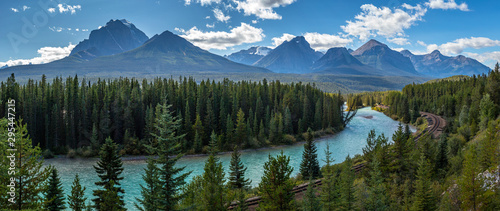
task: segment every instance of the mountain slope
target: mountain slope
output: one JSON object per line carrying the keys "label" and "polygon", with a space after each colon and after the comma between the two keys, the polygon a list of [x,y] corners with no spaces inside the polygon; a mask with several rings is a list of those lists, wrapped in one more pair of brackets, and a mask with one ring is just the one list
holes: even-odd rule
{"label": "mountain slope", "polygon": [[409,76],[416,76],[420,75],[415,69],[410,59],[404,56],[400,53],[391,49],[386,45],[375,40],[371,40],[362,46],[352,53],[352,55],[364,64],[371,66],[378,69],[382,70],[384,75]]}
{"label": "mountain slope", "polygon": [[242,50],[231,54],[224,57],[232,61],[248,65],[252,65],[260,59],[267,55],[272,49],[267,47],[264,47],[258,46],[256,47],[252,47],[246,50]]}
{"label": "mountain slope", "polygon": [[82,51],[86,51],[92,49],[93,54],[98,54],[101,56],[118,54],[126,51],[131,50],[140,46],[149,39],[142,31],[138,29],[131,23],[124,19],[120,20],[111,20],[104,26],[98,29],[91,32],[89,38],[82,41],[73,49],[70,55],[75,55]]}
{"label": "mountain slope", "polygon": [[410,59],[414,65],[416,70],[420,73],[431,76],[440,78],[447,77],[455,75],[466,75],[471,76],[475,74],[477,75],[487,73],[491,69],[474,59],[466,57],[461,55],[454,57],[445,56],[436,50],[431,53],[423,55],[415,55],[407,50],[400,52]]}
{"label": "mountain slope", "polygon": [[318,52],[311,48],[309,43],[305,39],[303,36],[298,36],[293,39],[289,41],[284,42],[254,64],[255,66],[267,68],[274,72],[281,73],[306,73],[310,72],[310,69],[314,62],[322,56],[322,52]]}
{"label": "mountain slope", "polygon": [[342,47],[338,48],[332,48],[328,50],[326,54],[316,61],[312,67],[312,71],[316,73],[346,74],[349,75],[379,75],[382,73],[378,70],[370,66],[364,64],[351,55],[347,49]]}
{"label": "mountain slope", "polygon": [[265,69],[236,63],[195,46],[183,38],[168,31],[166,31],[159,35],[155,35],[143,45],[133,50],[118,54],[109,56],[101,56],[89,61],[81,57],[88,55],[79,53],[47,64],[18,66],[4,69],[0,71],[0,78],[7,78],[11,72],[15,72],[16,76],[30,76],[35,77],[44,74],[48,77],[77,75],[114,77],[125,76],[132,77],[137,76],[152,75],[181,74],[185,75],[194,73],[198,74],[214,72],[221,73],[267,73],[271,71]]}

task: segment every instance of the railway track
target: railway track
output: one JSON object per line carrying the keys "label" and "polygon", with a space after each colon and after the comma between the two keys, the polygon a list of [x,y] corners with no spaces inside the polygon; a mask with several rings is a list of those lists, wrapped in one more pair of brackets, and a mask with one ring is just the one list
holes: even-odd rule
{"label": "railway track", "polygon": [[[416,136],[414,140],[417,142],[421,138],[428,134],[432,134],[436,139],[441,134],[443,130],[446,125],[446,121],[441,117],[431,113],[424,112],[420,112],[421,116],[425,117],[429,124],[427,128]],[[248,199],[245,201],[248,207],[258,205],[262,198],[260,196],[256,196]],[[305,183],[294,187],[291,192],[295,194],[303,192],[307,190],[309,183]],[[357,174],[363,170],[366,165],[366,161],[365,163],[361,163],[353,166],[352,169]],[[238,202],[232,202],[228,209],[231,210],[238,206]],[[320,179],[314,181],[314,187],[320,186],[322,184]]]}

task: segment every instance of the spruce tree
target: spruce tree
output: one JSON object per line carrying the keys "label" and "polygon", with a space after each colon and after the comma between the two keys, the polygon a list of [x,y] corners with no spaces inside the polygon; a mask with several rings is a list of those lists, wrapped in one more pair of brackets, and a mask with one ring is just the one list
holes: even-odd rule
{"label": "spruce tree", "polygon": [[305,197],[303,201],[303,211],[317,211],[321,209],[320,203],[316,195],[316,191],[314,187],[314,181],[311,179],[310,178],[307,190],[305,194]]}
{"label": "spruce tree", "polygon": [[[104,200],[108,199],[103,194],[110,194],[116,190],[117,194],[124,194],[124,190],[120,186],[120,181],[124,178],[120,176],[124,169],[122,166],[123,164],[120,156],[118,150],[118,146],[111,138],[107,138],[99,153],[100,159],[94,167],[101,181],[96,182],[95,185],[104,189],[105,190],[100,189],[92,191],[95,198],[91,200],[94,202],[94,208],[98,210],[106,210],[101,206],[105,203],[110,204]],[[123,196],[119,195],[119,200],[115,204],[117,208],[123,208],[124,206]],[[114,185],[109,185],[112,180]],[[114,198],[109,198],[114,201]]]}
{"label": "spruce tree", "polygon": [[465,210],[478,210],[480,202],[484,201],[483,200],[484,188],[484,182],[482,177],[477,175],[482,172],[480,168],[477,150],[475,145],[471,144],[465,155],[465,159],[463,165],[462,175],[459,179],[458,184],[461,192],[462,208]]}
{"label": "spruce tree", "polygon": [[334,161],[332,157],[332,153],[330,150],[329,144],[328,143],[325,152],[326,157],[324,161],[326,164],[323,169],[324,170],[323,174],[324,176],[322,182],[321,192],[320,192],[322,207],[323,205],[324,210],[329,211],[335,210],[337,206],[336,206],[340,191],[338,187],[335,173],[332,168],[333,163]]}
{"label": "spruce tree", "polygon": [[111,211],[123,211],[127,210],[124,207],[123,201],[121,196],[119,196],[119,187],[117,187],[114,181],[110,180],[105,189],[102,193],[102,201],[100,205],[100,210]]}
{"label": "spruce tree", "polygon": [[182,173],[185,167],[176,167],[175,164],[183,155],[181,152],[181,141],[185,135],[178,134],[182,123],[182,120],[173,116],[170,110],[171,105],[162,104],[157,106],[158,108],[155,121],[155,130],[158,132],[151,135],[157,140],[158,146],[149,145],[147,147],[153,155],[159,156],[155,162],[158,168],[159,187],[154,187],[160,190],[153,195],[157,201],[157,206],[154,210],[174,210],[183,196],[180,192],[181,187],[185,185],[185,178],[192,172]]}
{"label": "spruce tree", "polygon": [[369,190],[369,195],[366,201],[366,206],[368,210],[387,210],[388,208],[387,203],[386,190],[383,176],[379,166],[380,166],[380,162],[375,158],[370,165],[372,165],[372,169],[370,173],[370,178],[368,182],[369,187],[368,192]]}
{"label": "spruce tree", "polygon": [[55,211],[63,210],[67,207],[65,207],[65,203],[64,201],[65,199],[62,188],[62,184],[58,175],[57,170],[58,169],[53,168],[52,171],[51,175],[48,182],[48,187],[44,194],[46,199],[45,205],[44,206],[46,210]]}
{"label": "spruce tree", "polygon": [[289,166],[290,157],[284,155],[282,150],[281,153],[275,157],[271,157],[269,154],[269,160],[264,165],[264,173],[258,188],[259,195],[263,198],[259,205],[259,209],[266,210],[292,210],[294,207],[294,195],[291,191],[294,185],[290,179],[290,176],[293,170],[293,168]]}
{"label": "spruce tree", "polygon": [[339,177],[340,183],[340,206],[341,210],[353,210],[353,204],[355,200],[354,193],[354,188],[353,183],[354,185],[355,176],[354,172],[352,168],[353,163],[351,158],[347,155],[346,159],[343,164],[341,173],[340,173]]}
{"label": "spruce tree", "polygon": [[300,168],[300,172],[303,178],[307,178],[311,177],[314,179],[319,177],[320,175],[320,170],[319,163],[317,157],[317,148],[313,141],[313,137],[312,130],[310,127],[307,132],[306,143],[304,144],[304,148],[301,165]]}
{"label": "spruce tree", "polygon": [[144,211],[155,210],[158,206],[157,195],[160,191],[160,182],[158,173],[159,171],[158,167],[155,164],[155,159],[150,157],[147,161],[147,166],[145,170],[145,174],[141,176],[146,184],[146,186],[140,185],[142,198],[135,198],[140,204],[135,204],[135,207],[140,210],[146,210]]}
{"label": "spruce tree", "polygon": [[79,176],[80,175],[76,174],[71,189],[71,195],[68,196],[68,202],[69,208],[70,208],[75,211],[81,211],[85,209],[86,207],[84,202],[88,199],[84,197],[84,193],[86,189],[87,188],[81,186]]}
{"label": "spruce tree", "polygon": [[419,211],[424,210],[435,210],[435,199],[434,199],[431,187],[431,168],[430,164],[425,157],[426,156],[422,153],[418,164],[419,166],[417,172],[417,178],[415,188],[415,192],[413,198],[413,204],[411,210]]}
{"label": "spruce tree", "polygon": [[[15,179],[15,198],[14,203],[8,201],[10,195],[5,192],[0,195],[0,209],[11,209],[15,210],[34,209],[39,209],[44,201],[43,193],[47,187],[46,182],[50,175],[52,167],[51,166],[45,167],[43,165],[44,161],[42,155],[42,151],[39,146],[33,146],[32,140],[28,137],[27,125],[23,124],[22,120],[13,123],[2,119],[1,123],[0,134],[2,144],[4,149],[15,149],[14,155],[16,162],[16,170],[13,175],[9,175],[7,170],[0,173],[3,188],[10,188],[6,186],[10,183],[11,177]],[[5,168],[10,166],[10,157],[13,151],[4,150],[0,152],[0,166]],[[8,137],[11,137],[6,127],[7,124],[11,125],[15,125],[15,143],[14,148],[9,147]]]}
{"label": "spruce tree", "polygon": [[247,189],[251,183],[250,180],[245,178],[245,173],[247,169],[243,164],[240,157],[241,155],[238,150],[238,147],[235,146],[231,155],[230,167],[229,186],[233,189]]}
{"label": "spruce tree", "polygon": [[241,108],[240,108],[237,114],[236,126],[235,131],[235,136],[237,139],[241,141],[241,143],[236,143],[237,145],[246,146],[248,145],[247,128],[247,126],[245,122],[245,114],[242,110]]}
{"label": "spruce tree", "polygon": [[210,155],[205,163],[203,176],[202,189],[203,189],[201,198],[203,210],[215,211],[222,210],[226,210],[228,205],[227,201],[227,191],[225,188],[225,175],[222,163],[216,155],[217,153],[217,138],[214,132],[212,132],[210,144]]}

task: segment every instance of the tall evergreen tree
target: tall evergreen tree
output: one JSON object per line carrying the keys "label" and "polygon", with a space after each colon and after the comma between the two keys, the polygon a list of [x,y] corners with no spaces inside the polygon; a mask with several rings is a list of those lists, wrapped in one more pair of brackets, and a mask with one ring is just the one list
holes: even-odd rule
{"label": "tall evergreen tree", "polygon": [[117,187],[114,181],[110,180],[105,189],[102,193],[102,203],[100,204],[100,208],[101,210],[112,211],[125,211],[124,205],[122,201],[122,197],[119,194],[119,187]]}
{"label": "tall evergreen tree", "polygon": [[181,187],[186,183],[185,178],[192,172],[181,173],[185,167],[175,167],[176,162],[184,155],[181,152],[181,141],[185,135],[177,134],[183,121],[173,116],[170,111],[171,105],[158,105],[159,109],[156,115],[155,126],[157,133],[151,135],[157,140],[158,146],[155,147],[151,145],[147,146],[152,154],[158,156],[157,160],[155,162],[158,167],[159,183],[159,192],[155,193],[156,199],[159,206],[154,209],[159,210],[171,210],[175,209],[180,199],[182,199],[183,195],[179,193]]}
{"label": "tall evergreen tree", "polygon": [[307,178],[311,177],[314,179],[319,177],[320,175],[320,170],[319,163],[317,157],[317,148],[313,141],[314,141],[313,136],[312,130],[310,127],[307,132],[306,142],[304,145],[304,152],[303,150],[302,160],[300,168],[300,172],[303,178]]}
{"label": "tall evergreen tree", "polygon": [[[91,200],[94,202],[94,208],[98,210],[105,210],[102,206],[104,203],[108,204],[107,199],[104,195],[115,191],[119,194],[124,194],[124,190],[120,186],[120,181],[124,178],[120,176],[124,169],[122,166],[123,164],[120,156],[118,150],[118,146],[111,138],[107,138],[99,153],[100,159],[94,167],[101,181],[95,182],[96,186],[103,188],[104,190],[100,189],[92,191],[95,198]],[[123,195],[119,195],[119,199],[116,204],[116,208],[120,209],[124,207]],[[113,186],[109,185],[112,183],[109,181],[113,181]],[[112,200],[116,200],[113,197]]]}
{"label": "tall evergreen tree", "polygon": [[433,195],[431,187],[431,167],[424,154],[422,153],[419,161],[419,165],[417,173],[417,178],[413,200],[413,204],[411,210],[419,211],[426,210],[434,210],[435,201]]}
{"label": "tall evergreen tree", "polygon": [[231,155],[230,167],[229,186],[233,189],[247,189],[249,186],[251,182],[250,180],[245,178],[245,173],[247,169],[243,164],[240,157],[241,155],[238,150],[238,147],[235,146]]}
{"label": "tall evergreen tree", "polygon": [[333,171],[332,166],[334,161],[332,157],[332,153],[330,150],[329,144],[328,143],[325,152],[326,157],[324,161],[326,164],[323,169],[324,170],[323,174],[324,176],[322,181],[321,196],[321,202],[324,210],[329,211],[335,210],[337,207],[337,199],[338,201],[340,191],[337,184],[335,172]]}
{"label": "tall evergreen tree", "polygon": [[352,159],[348,155],[345,160],[342,167],[342,170],[339,176],[340,184],[340,209],[343,210],[352,210],[354,209],[353,204],[355,200],[354,193],[354,188],[353,183],[354,185],[355,175],[353,169],[352,171],[352,166],[353,164]]}
{"label": "tall evergreen tree", "polygon": [[160,191],[160,186],[159,173],[158,175],[159,170],[155,163],[155,158],[148,158],[147,162],[147,166],[145,170],[145,174],[141,176],[146,184],[146,186],[140,185],[141,189],[141,194],[142,198],[135,198],[140,203],[135,205],[135,207],[140,210],[148,211],[150,210],[154,210],[159,206],[157,198],[157,195]]}
{"label": "tall evergreen tree", "polygon": [[316,192],[314,186],[314,182],[311,178],[309,181],[309,182],[305,196],[303,202],[303,209],[301,210],[308,211],[317,211],[321,209],[320,203],[316,195]]}
{"label": "tall evergreen tree", "polygon": [[478,176],[479,173],[481,173],[480,165],[478,165],[478,153],[475,145],[471,144],[468,150],[465,155],[465,159],[463,165],[463,171],[462,175],[459,179],[458,183],[461,193],[462,204],[462,208],[466,210],[478,210],[480,202],[484,200],[483,195],[485,191],[484,188],[484,181],[482,177]]}
{"label": "tall evergreen tree", "polygon": [[202,209],[211,211],[226,210],[228,205],[227,201],[227,191],[225,187],[225,174],[223,168],[222,163],[216,155],[217,153],[217,138],[214,132],[212,132],[210,144],[210,154],[205,164],[203,176],[202,189]]}
{"label": "tall evergreen tree", "polygon": [[69,208],[70,208],[75,211],[82,211],[86,208],[85,203],[86,199],[84,195],[86,188],[81,186],[79,176],[80,175],[76,174],[74,179],[73,184],[71,187],[71,195],[68,196],[68,202]]}
{"label": "tall evergreen tree", "polygon": [[52,171],[51,175],[48,182],[48,187],[44,194],[46,199],[45,205],[44,206],[46,210],[55,211],[63,210],[67,207],[65,207],[65,203],[64,201],[65,199],[62,188],[62,184],[58,175],[57,170],[58,169],[53,168]]}
{"label": "tall evergreen tree", "polygon": [[269,154],[269,160],[264,165],[264,173],[258,188],[259,195],[262,197],[262,201],[259,205],[259,209],[266,210],[292,210],[294,207],[294,195],[291,191],[293,188],[293,184],[290,178],[293,168],[289,166],[290,157],[284,155],[282,150],[280,154],[275,157],[271,157]]}
{"label": "tall evergreen tree", "polygon": [[240,108],[237,114],[236,126],[235,131],[235,138],[236,136],[238,140],[242,141],[242,143],[235,143],[243,146],[248,146],[247,127],[246,123],[245,122],[245,114],[242,110],[241,108]]}

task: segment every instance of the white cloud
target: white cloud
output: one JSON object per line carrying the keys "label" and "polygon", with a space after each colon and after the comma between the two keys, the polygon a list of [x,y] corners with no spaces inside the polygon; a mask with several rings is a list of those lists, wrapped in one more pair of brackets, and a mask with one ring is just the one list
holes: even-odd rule
{"label": "white cloud", "polygon": [[215,26],[215,24],[211,24],[211,25],[207,23],[206,26],[208,28],[214,28]]}
{"label": "white cloud", "polygon": [[[201,4],[202,6],[209,5],[213,3],[216,3],[217,4],[221,2],[221,0],[195,0],[196,2]],[[185,5],[190,5],[193,0],[185,0]]]}
{"label": "white cloud", "polygon": [[292,40],[292,39],[297,36],[291,34],[285,33],[280,37],[276,37],[272,38],[273,42],[272,44],[276,47],[277,46],[281,45],[283,42]]}
{"label": "white cloud", "polygon": [[54,27],[49,27],[50,30],[55,32],[59,32],[63,31],[63,28],[62,27],[58,27],[52,26]]}
{"label": "white cloud", "polygon": [[[404,3],[401,8],[396,8],[393,10],[387,7],[379,8],[371,4],[365,4],[361,6],[362,12],[355,16],[356,21],[346,21],[347,25],[341,27],[346,34],[357,37],[363,41],[375,36],[382,36],[391,39],[405,37],[404,30],[409,28],[413,25],[415,25],[417,21],[421,21],[427,10],[420,5],[412,6]],[[402,41],[400,38],[394,41]]]}
{"label": "white cloud", "polygon": [[206,16],[205,19],[210,19],[211,17],[210,16]]}
{"label": "white cloud", "polygon": [[80,31],[88,31],[88,29],[83,29]]}
{"label": "white cloud", "polygon": [[64,47],[43,47],[39,49],[38,49],[37,53],[41,56],[30,59],[23,59],[11,60],[4,62],[0,62],[0,66],[6,66],[4,65],[13,66],[22,65],[35,64],[39,64],[48,63],[57,60],[61,59],[69,55],[71,51],[76,45],[74,45],[70,43],[68,46]]}
{"label": "white cloud", "polygon": [[318,51],[328,50],[329,49],[333,47],[344,47],[348,44],[352,42],[354,40],[347,38],[343,38],[339,36],[335,35],[325,34],[320,34],[316,32],[312,32],[314,33],[306,33],[305,32],[304,37],[308,43],[309,41],[311,48],[312,48]]}
{"label": "white cloud", "polygon": [[225,22],[226,22],[231,18],[228,14],[228,16],[224,15],[222,11],[220,9],[216,8],[213,10],[214,16],[218,21]]}
{"label": "white cloud", "polygon": [[392,50],[400,52],[406,49],[404,48],[391,48]]}
{"label": "white cloud", "polygon": [[469,11],[468,6],[466,3],[457,4],[455,1],[456,0],[429,0],[429,2],[426,2],[425,5],[430,8],[433,9],[441,9],[445,10],[452,9],[458,9],[462,11]]}
{"label": "white cloud", "polygon": [[[348,38],[343,38],[339,36],[335,35],[326,34],[322,34],[315,32],[308,32],[303,35],[306,40],[310,45],[314,49],[318,51],[324,51],[329,49],[333,47],[345,47],[347,44],[352,43],[353,40]],[[272,38],[274,47],[281,45],[284,41],[289,41],[296,37],[295,35],[285,33],[280,37],[276,37]]]}
{"label": "white cloud", "polygon": [[19,10],[15,8],[11,8],[12,11],[16,13],[20,11]]}
{"label": "white cloud", "polygon": [[258,20],[252,20],[253,25],[254,24],[257,24],[258,22]]}
{"label": "white cloud", "polygon": [[[72,5],[62,4],[58,4],[58,9],[60,13],[66,13],[70,12],[71,14],[75,14],[76,12],[76,10],[81,10],[81,5]],[[50,7],[49,10],[51,9]]]}
{"label": "white cloud", "polygon": [[31,8],[32,7],[29,7],[25,5],[23,5],[23,11],[25,11]]}
{"label": "white cloud", "polygon": [[406,45],[410,44],[410,43],[407,38],[400,37],[396,37],[394,38],[388,38],[387,41],[391,43],[393,43],[399,45]]}
{"label": "white cloud", "polygon": [[418,44],[422,46],[427,46],[427,44],[425,42],[421,41],[417,41],[417,45]]}
{"label": "white cloud", "polygon": [[226,50],[227,48],[246,43],[253,43],[262,41],[265,36],[262,29],[254,27],[250,25],[245,23],[241,23],[241,25],[230,30],[230,32],[220,31],[214,31],[204,32],[200,30],[196,26],[186,31],[178,28],[174,29],[184,35],[179,35],[191,42],[195,45],[201,48],[206,50],[213,49]]}
{"label": "white cloud", "polygon": [[496,51],[492,52],[487,52],[479,54],[477,53],[471,53],[467,52],[463,53],[470,57],[477,59],[478,61],[483,63],[488,61],[499,62],[500,62],[500,51]]}
{"label": "white cloud", "polygon": [[56,11],[55,8],[51,8],[47,9],[49,13],[54,13]]}
{"label": "white cloud", "polygon": [[427,52],[431,52],[435,50],[440,50],[443,54],[447,55],[454,54],[458,54],[462,53],[465,49],[469,48],[478,49],[489,47],[500,46],[500,40],[492,40],[488,38],[482,37],[473,37],[469,38],[463,38],[452,41],[441,45],[433,44],[426,45],[426,44],[422,42],[421,44],[427,47]]}
{"label": "white cloud", "polygon": [[278,14],[273,10],[274,8],[283,7],[291,4],[297,0],[246,0],[242,1],[238,0],[234,0],[232,1],[237,4],[236,10],[243,10],[244,14],[248,16],[250,15],[254,15],[259,18],[264,19],[282,19],[282,16]]}

